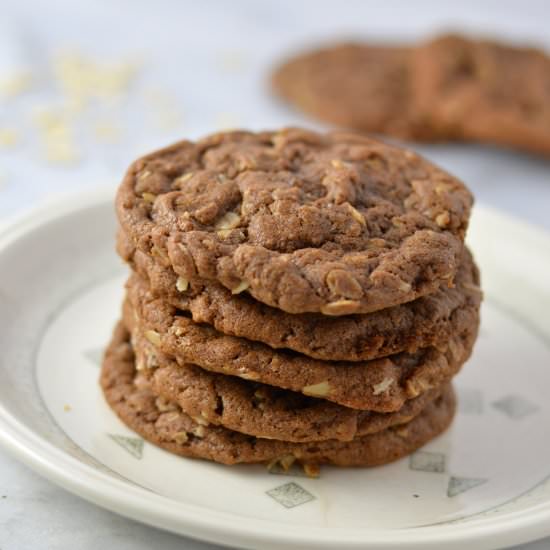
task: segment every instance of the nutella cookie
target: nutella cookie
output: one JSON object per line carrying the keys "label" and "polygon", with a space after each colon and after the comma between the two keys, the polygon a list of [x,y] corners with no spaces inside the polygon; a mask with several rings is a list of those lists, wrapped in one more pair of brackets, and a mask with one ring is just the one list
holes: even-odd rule
{"label": "nutella cookie", "polygon": [[509,46],[488,40],[474,40],[454,35],[447,35],[435,39],[417,48],[412,56],[412,84],[417,112],[421,114],[428,139],[462,139],[498,144],[550,155],[550,58],[539,50]]}
{"label": "nutella cookie", "polygon": [[[406,401],[441,385],[457,372],[469,356],[477,334],[478,320],[461,333],[454,335],[438,349],[434,347],[424,348],[410,354],[402,353],[381,359],[351,363],[321,361],[286,350],[275,350],[263,344],[220,333],[210,326],[197,324],[189,318],[180,315],[162,299],[152,297],[147,291],[137,286],[128,286],[128,297],[131,308],[127,304],[124,310],[125,323],[132,327],[136,336],[143,335],[161,352],[182,365],[190,363],[212,372],[218,372],[320,398],[351,408],[380,412],[394,412],[400,409]],[[157,359],[153,354],[144,366],[155,366]]]}
{"label": "nutella cookie", "polygon": [[375,466],[396,460],[414,451],[445,430],[451,422],[455,408],[455,398],[450,388],[440,397],[427,406],[423,412],[407,424],[387,429],[375,434],[356,438],[349,442],[330,440],[320,442],[296,443],[257,438],[221,427],[198,423],[176,406],[175,410],[160,410],[157,405],[157,396],[151,390],[146,379],[137,379],[132,348],[128,341],[128,331],[120,324],[116,330],[105,356],[101,374],[101,383],[107,402],[120,418],[131,428],[151,442],[179,455],[207,459],[226,464],[247,463],[267,463],[284,458],[288,461],[316,464],[328,463],[343,466]]}
{"label": "nutella cookie", "polygon": [[[152,390],[158,396],[157,407],[161,410],[173,409],[175,404],[198,422],[224,426],[229,429],[258,437],[296,442],[317,441],[332,439],[348,441],[355,437],[378,432],[392,426],[406,423],[419,414],[424,408],[441,394],[442,388],[436,388],[406,402],[400,410],[393,413],[381,413],[355,410],[324,400],[227,375],[210,372],[191,364],[180,365],[170,358],[158,352],[150,342],[132,333],[130,340],[135,353],[138,375],[148,379]],[[152,356],[156,359],[154,368],[145,368]]]}
{"label": "nutella cookie", "polygon": [[305,112],[322,120],[344,127],[405,137],[411,135],[410,112],[411,106],[409,65],[410,49],[350,43],[345,43],[305,53],[289,60],[276,69],[272,77],[272,87],[279,96]]}
{"label": "nutella cookie", "polygon": [[119,252],[142,277],[132,276],[129,285],[148,285],[153,295],[162,297],[173,306],[189,313],[195,323],[208,323],[223,333],[265,343],[276,349],[287,348],[317,359],[353,361],[368,360],[405,351],[414,352],[420,348],[439,345],[448,341],[454,335],[476,325],[482,295],[479,285],[479,273],[469,252],[465,249],[453,287],[444,285],[435,292],[411,302],[368,314],[331,317],[320,314],[289,314],[256,301],[246,293],[234,295],[219,284],[211,283],[195,291],[190,287],[178,290],[177,277],[172,270],[161,266],[148,255],[131,247],[121,232],[119,236]]}
{"label": "nutella cookie", "polygon": [[434,291],[442,284],[451,285],[462,254],[462,241],[467,227],[472,198],[464,184],[417,155],[362,136],[340,133],[319,134],[296,129],[274,132],[234,132],[217,134],[196,142],[182,142],[138,160],[130,168],[117,194],[117,212],[122,227],[134,247],[152,256],[160,264],[177,272],[179,288],[215,280],[236,294],[246,291],[258,300],[291,313],[320,312],[330,316],[370,312],[407,302]]}

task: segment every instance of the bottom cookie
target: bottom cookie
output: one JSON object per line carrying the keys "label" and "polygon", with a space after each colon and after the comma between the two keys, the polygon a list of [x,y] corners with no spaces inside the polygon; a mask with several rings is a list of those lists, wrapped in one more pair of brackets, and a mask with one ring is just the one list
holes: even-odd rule
{"label": "bottom cookie", "polygon": [[159,409],[156,403],[157,397],[151,390],[147,381],[142,384],[136,378],[135,359],[126,329],[119,323],[105,355],[100,380],[107,402],[125,424],[149,441],[169,451],[182,456],[206,459],[225,464],[248,463],[270,463],[274,461],[297,461],[306,464],[332,464],[340,466],[374,466],[391,462],[411,453],[444,431],[453,419],[455,408],[455,396],[450,386],[418,416],[406,424],[346,442],[331,440],[309,443],[295,443],[259,438],[193,420],[174,404]]}

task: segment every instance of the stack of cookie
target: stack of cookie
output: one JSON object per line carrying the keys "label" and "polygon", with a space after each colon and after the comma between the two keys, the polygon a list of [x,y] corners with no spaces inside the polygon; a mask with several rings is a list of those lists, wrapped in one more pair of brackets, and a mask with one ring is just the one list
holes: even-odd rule
{"label": "stack of cookie", "polygon": [[421,43],[407,46],[358,43],[343,43],[295,56],[276,69],[272,79],[275,92],[287,101],[311,115],[340,126],[422,141],[443,141],[464,140],[497,144],[550,156],[550,57],[542,51],[456,35],[444,35]]}
{"label": "stack of cookie", "polygon": [[443,431],[452,420],[455,403],[450,381],[470,355],[477,334],[481,296],[477,268],[463,243],[473,198],[461,182],[410,151],[401,150],[365,137],[341,133],[320,134],[296,129],[273,132],[233,132],[216,134],[196,142],[184,141],[140,159],[131,166],[116,196],[119,221],[118,252],[132,267],[121,319],[104,359],[101,381],[108,402],[126,424],[150,441],[177,454],[225,463],[266,463],[287,468],[297,460],[312,475],[320,463],[373,466],[391,461],[410,453]]}

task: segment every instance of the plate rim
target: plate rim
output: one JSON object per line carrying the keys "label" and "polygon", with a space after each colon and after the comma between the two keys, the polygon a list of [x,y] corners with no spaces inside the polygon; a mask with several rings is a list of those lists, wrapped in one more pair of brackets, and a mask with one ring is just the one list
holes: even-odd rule
{"label": "plate rim", "polygon": [[[303,526],[256,518],[246,518],[234,513],[217,511],[203,506],[181,502],[175,507],[171,499],[128,484],[94,468],[59,448],[25,426],[0,403],[0,445],[18,459],[51,481],[95,504],[132,519],[179,534],[223,545],[232,544],[253,548],[260,544],[274,548],[283,544],[301,548],[377,548],[385,549],[402,548],[436,548],[443,544],[448,548],[460,548],[467,543],[484,543],[484,549],[530,541],[550,534],[550,499],[525,509],[509,512],[502,516],[473,518],[466,523],[456,523],[399,529],[352,529],[340,527]],[[45,224],[82,209],[112,204],[115,188],[102,186],[85,191],[73,191],[51,199],[14,216],[0,224],[0,252],[23,235]],[[496,222],[518,230],[550,248],[550,235],[540,228],[490,207],[477,205],[478,214],[489,216]]]}

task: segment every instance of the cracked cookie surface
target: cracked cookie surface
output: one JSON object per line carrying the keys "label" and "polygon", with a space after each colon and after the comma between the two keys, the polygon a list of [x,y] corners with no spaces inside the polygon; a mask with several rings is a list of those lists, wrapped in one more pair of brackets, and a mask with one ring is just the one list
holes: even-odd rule
{"label": "cracked cookie surface", "polygon": [[410,151],[405,151],[359,135],[340,133],[321,134],[288,128],[277,132],[232,132],[216,134],[196,142],[182,142],[137,160],[130,168],[117,194],[117,210],[120,223],[131,244],[177,274],[181,288],[207,281],[216,281],[234,293],[246,292],[259,301],[291,313],[318,312],[333,316],[370,312],[407,302],[436,290],[442,284],[451,284],[459,264],[472,201],[471,194],[460,181]]}
{"label": "cracked cookie surface", "polygon": [[220,332],[264,343],[275,349],[290,349],[316,359],[352,361],[368,360],[405,351],[414,352],[421,348],[445,343],[454,334],[476,324],[482,296],[478,269],[466,248],[452,287],[444,285],[433,293],[410,302],[368,314],[333,317],[320,314],[290,314],[257,301],[246,293],[234,295],[219,284],[212,283],[194,288],[189,284],[185,290],[178,288],[178,279],[171,269],[162,267],[147,254],[133,248],[121,232],[118,241],[119,253],[139,276],[133,275],[129,284],[148,288],[154,296],[163,297],[170,305],[189,313],[194,322],[210,324]]}

